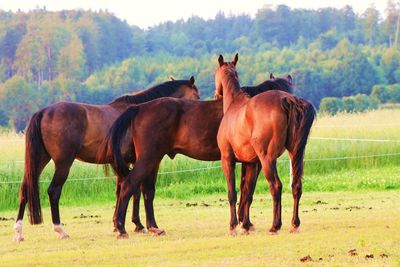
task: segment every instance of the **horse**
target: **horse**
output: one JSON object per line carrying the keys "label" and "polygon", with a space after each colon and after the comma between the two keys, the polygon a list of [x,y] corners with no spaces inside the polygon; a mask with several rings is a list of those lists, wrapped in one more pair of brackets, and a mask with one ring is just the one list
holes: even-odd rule
{"label": "horse", "polygon": [[[22,228],[22,222],[26,204],[28,203],[31,224],[39,224],[43,221],[40,204],[38,180],[41,173],[51,158],[55,165],[55,172],[48,189],[54,231],[58,233],[60,239],[70,237],[61,226],[59,211],[59,204],[62,188],[68,176],[69,170],[75,159],[90,163],[111,163],[110,158],[105,157],[99,160],[97,156],[97,151],[112,124],[122,112],[130,106],[166,96],[187,99],[199,99],[199,90],[194,84],[195,80],[193,76],[188,80],[168,81],[132,95],[122,96],[105,105],[96,105],[68,102],[59,102],[46,107],[35,113],[31,118],[26,132],[25,153],[25,168],[20,191],[20,199],[18,215],[14,228],[16,232],[14,241],[23,241]],[[124,154],[128,159],[132,160],[133,151],[129,149],[129,139],[126,139],[127,143]]]}
{"label": "horse", "polygon": [[[302,190],[303,159],[306,144],[315,116],[315,110],[310,102],[281,91],[268,91],[257,95],[251,98],[240,89],[239,77],[236,71],[236,65],[238,61],[238,54],[236,54],[232,62],[225,62],[221,54],[218,59],[219,65],[215,73],[216,96],[222,97],[224,114],[217,135],[217,141],[221,154],[221,163],[228,187],[228,196],[230,207],[230,221],[229,232],[232,236],[237,234],[236,229],[238,222],[235,210],[237,196],[235,186],[235,162],[243,162],[249,165],[249,169],[255,171],[260,163],[264,174],[269,184],[269,188],[273,199],[273,224],[269,231],[270,234],[276,234],[281,227],[281,202],[282,184],[279,178],[276,165],[277,158],[287,149],[290,158],[292,171],[291,184],[294,203],[291,232],[299,231],[300,221],[298,214],[298,208]],[[250,180],[245,181],[246,188],[251,188],[255,185],[256,179],[249,176]],[[248,214],[245,212],[243,220],[244,232],[248,232]],[[249,193],[245,191],[245,197],[251,198]]]}
{"label": "horse", "polygon": [[[215,161],[220,159],[220,153],[216,141],[217,132],[223,115],[221,100],[195,101],[167,98],[155,100],[129,108],[115,121],[104,141],[101,154],[108,154],[112,152],[113,162],[112,166],[120,179],[120,196],[117,200],[116,211],[114,215],[114,225],[118,232],[118,238],[128,238],[125,228],[125,222],[126,212],[130,196],[134,195],[133,221],[136,225],[135,232],[142,231],[144,227],[140,222],[139,211],[140,186],[144,197],[144,201],[146,213],[146,228],[155,235],[161,235],[166,232],[158,227],[155,220],[153,204],[156,178],[160,162],[165,154],[173,159],[179,153],[198,160]],[[121,147],[124,137],[130,128],[136,155],[136,161],[132,170],[129,170],[121,152]],[[286,90],[292,93],[291,80],[278,78],[263,83],[253,88],[248,87],[246,90],[254,94],[258,91],[265,90]],[[254,173],[245,171],[245,175],[259,175]]]}

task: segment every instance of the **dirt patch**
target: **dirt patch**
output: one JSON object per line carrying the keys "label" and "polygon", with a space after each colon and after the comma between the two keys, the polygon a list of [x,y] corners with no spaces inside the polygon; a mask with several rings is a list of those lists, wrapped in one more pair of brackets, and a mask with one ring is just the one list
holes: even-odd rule
{"label": "dirt patch", "polygon": [[367,254],[366,256],[365,254],[365,259],[373,259],[374,257],[374,255],[372,254]]}
{"label": "dirt patch", "polygon": [[0,221],[13,221],[16,219],[12,218],[0,217]]}
{"label": "dirt patch", "polygon": [[325,205],[329,203],[319,200],[315,202],[314,203],[314,204],[319,205]]}
{"label": "dirt patch", "polygon": [[190,202],[186,203],[186,207],[189,207],[196,206],[199,204],[197,203],[188,203]]}
{"label": "dirt patch", "polygon": [[356,249],[352,249],[348,251],[348,255],[351,256],[357,256],[358,254]]}
{"label": "dirt patch", "polygon": [[77,218],[80,219],[95,218],[99,218],[102,216],[98,215],[85,215],[82,213],[81,212],[80,216],[75,216],[72,218],[77,219]]}
{"label": "dirt patch", "polygon": [[310,255],[306,255],[308,256],[305,256],[301,258],[300,259],[301,262],[312,262],[313,260]]}
{"label": "dirt patch", "polygon": [[379,255],[381,256],[379,257],[384,258],[388,258],[388,255],[387,255],[383,253]]}

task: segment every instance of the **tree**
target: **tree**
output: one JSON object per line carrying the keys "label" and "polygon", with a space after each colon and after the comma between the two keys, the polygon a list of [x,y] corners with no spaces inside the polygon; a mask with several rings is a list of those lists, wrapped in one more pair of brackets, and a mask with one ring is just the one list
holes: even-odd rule
{"label": "tree", "polygon": [[382,56],[381,63],[385,76],[388,81],[389,84],[400,82],[400,51],[394,47],[386,49]]}
{"label": "tree", "polygon": [[389,43],[389,47],[393,46],[397,47],[400,20],[399,13],[400,11],[398,7],[399,3],[397,3],[392,0],[388,0],[387,2],[386,13],[386,18],[384,22],[384,31],[385,33]]}
{"label": "tree", "polygon": [[17,132],[24,130],[28,121],[30,117],[34,112],[38,110],[38,96],[36,95],[32,85],[28,84],[23,77],[15,75],[10,79],[0,86],[0,101],[2,109],[5,114],[12,122]]}
{"label": "tree", "polygon": [[378,33],[379,12],[375,7],[373,3],[371,3],[370,7],[368,7],[365,11],[362,16],[364,20],[364,29],[365,37],[368,43],[368,44],[372,46],[374,42],[374,37],[376,37]]}
{"label": "tree", "polygon": [[85,75],[85,59],[84,54],[83,45],[81,41],[76,34],[72,34],[71,38],[68,44],[60,50],[60,53],[58,59],[57,66],[58,74],[68,79],[77,80],[81,80]]}

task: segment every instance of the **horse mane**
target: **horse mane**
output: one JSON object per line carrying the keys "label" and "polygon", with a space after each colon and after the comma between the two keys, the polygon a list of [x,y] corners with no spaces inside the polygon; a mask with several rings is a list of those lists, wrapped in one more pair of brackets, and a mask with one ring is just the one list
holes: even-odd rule
{"label": "horse mane", "polygon": [[292,86],[286,79],[282,78],[276,78],[274,79],[265,81],[262,83],[256,86],[245,86],[241,88],[244,92],[245,92],[251,97],[252,97],[260,93],[271,90],[279,90],[284,91],[288,93],[293,94],[293,90]]}
{"label": "horse mane", "polygon": [[176,80],[172,81],[168,81],[154,86],[148,89],[143,90],[130,94],[124,95],[115,99],[108,104],[117,104],[121,103],[128,104],[137,104],[149,101],[157,98],[170,96],[174,93],[179,90],[179,87],[188,83],[188,80]]}
{"label": "horse mane", "polygon": [[227,63],[225,63],[227,67],[223,69],[225,79],[224,80],[226,81],[224,81],[229,88],[240,88],[239,78],[237,73],[235,67],[231,67],[234,66]]}

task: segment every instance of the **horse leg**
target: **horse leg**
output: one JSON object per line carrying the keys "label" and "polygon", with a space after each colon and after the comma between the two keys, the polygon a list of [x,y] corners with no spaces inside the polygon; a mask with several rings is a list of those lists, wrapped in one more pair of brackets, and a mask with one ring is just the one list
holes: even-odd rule
{"label": "horse leg", "polygon": [[120,191],[121,186],[120,185],[120,180],[119,176],[116,176],[116,201],[114,213],[113,215],[114,229],[114,230],[112,231],[117,232],[117,229],[115,224],[116,220],[116,207],[118,206]]}
{"label": "horse leg", "polygon": [[149,232],[154,233],[152,234],[158,236],[162,235],[165,235],[165,231],[157,226],[154,213],[154,207],[153,203],[155,195],[155,186],[158,169],[159,168],[157,168],[150,174],[148,179],[143,183],[143,189],[144,201],[146,213],[146,225]]}
{"label": "horse leg", "polygon": [[255,163],[247,163],[242,167],[246,167],[246,176],[244,177],[243,192],[243,217],[242,230],[241,228],[242,233],[246,234],[250,231],[254,231],[254,227],[250,220],[250,207],[253,200],[253,196],[258,176],[260,171],[259,162]]}
{"label": "horse leg", "polygon": [[245,163],[242,163],[241,170],[240,196],[239,204],[238,209],[238,219],[239,223],[242,223],[243,221],[244,211],[245,197],[244,195],[246,175],[246,167]]}
{"label": "horse leg", "polygon": [[[299,214],[299,205],[300,199],[302,195],[302,181],[301,176],[297,175],[293,175],[293,171],[291,171],[290,176],[291,174],[291,185],[294,204],[292,222],[292,229],[289,231],[292,233],[297,233],[299,230],[300,223]],[[295,169],[294,168],[294,164],[292,154],[289,152],[291,168],[291,170]],[[298,164],[301,164],[301,169],[303,164],[303,163],[302,159]]]}
{"label": "horse leg", "polygon": [[116,218],[114,224],[116,226],[119,233],[117,237],[119,239],[124,238],[128,238],[128,235],[125,229],[125,222],[127,209],[129,201],[133,194],[140,194],[140,186],[143,181],[151,171],[149,163],[142,160],[138,160],[133,168],[123,182],[120,183],[121,187],[118,204],[116,207]]}
{"label": "horse leg", "polygon": [[[140,191],[138,191],[133,193],[133,204],[132,217],[132,221],[135,225],[135,229],[134,231],[138,233],[144,233],[147,231],[141,222],[139,213],[140,209],[140,199],[141,195]],[[142,187],[143,187],[141,184],[141,189],[142,193],[143,191]]]}
{"label": "horse leg", "polygon": [[[23,233],[23,220],[25,209],[27,202],[27,185],[25,179],[23,179],[20,190],[20,197],[19,208],[16,222],[14,226],[15,234],[15,235],[12,240],[19,242],[24,240]],[[40,166],[37,174],[39,177],[41,173],[47,164],[50,160],[50,156],[46,153],[41,153],[41,154],[37,156],[40,156]]]}
{"label": "horse leg", "polygon": [[58,239],[64,239],[69,238],[69,236],[63,229],[61,225],[60,219],[59,208],[59,200],[61,196],[62,188],[68,176],[70,168],[72,164],[72,160],[71,162],[64,162],[60,163],[56,162],[55,165],[55,172],[52,180],[48,188],[48,192],[51,208],[52,219],[53,225],[53,230],[59,234]]}
{"label": "horse leg", "polygon": [[[135,232],[143,232],[144,228],[140,220],[139,212],[140,204],[140,191],[138,194],[137,192],[133,194],[133,203],[132,218],[132,222],[136,225],[135,230]],[[120,183],[120,179],[117,175],[116,178],[116,202],[115,207],[117,207],[119,203],[119,197],[121,188]],[[114,232],[117,232],[117,228],[115,224],[116,220],[116,211],[117,209],[115,208],[113,217],[114,227]]]}
{"label": "horse leg", "polygon": [[[133,195],[133,205],[132,218],[132,222],[136,225],[135,232],[143,232],[144,228],[144,227],[141,223],[139,215],[140,201],[140,191],[139,193],[135,192]],[[117,207],[119,203],[119,197],[121,188],[120,183],[119,184],[120,179],[117,175],[116,178],[116,202],[115,207]],[[114,232],[117,232],[117,228],[115,224],[116,220],[116,211],[117,209],[115,208],[113,217],[114,227]]]}
{"label": "horse leg", "polygon": [[237,194],[235,186],[235,162],[231,156],[222,155],[221,159],[222,167],[224,174],[226,178],[228,189],[228,196],[230,207],[230,225],[229,232],[232,236],[236,235],[236,229],[235,229],[238,224],[238,222],[236,214],[236,210]]}
{"label": "horse leg", "polygon": [[264,174],[269,184],[270,192],[272,196],[273,200],[273,223],[271,228],[269,231],[270,234],[277,234],[278,230],[280,230],[282,224],[281,219],[281,202],[282,184],[278,176],[276,165],[276,159],[271,159],[267,158],[261,160],[262,165]]}

